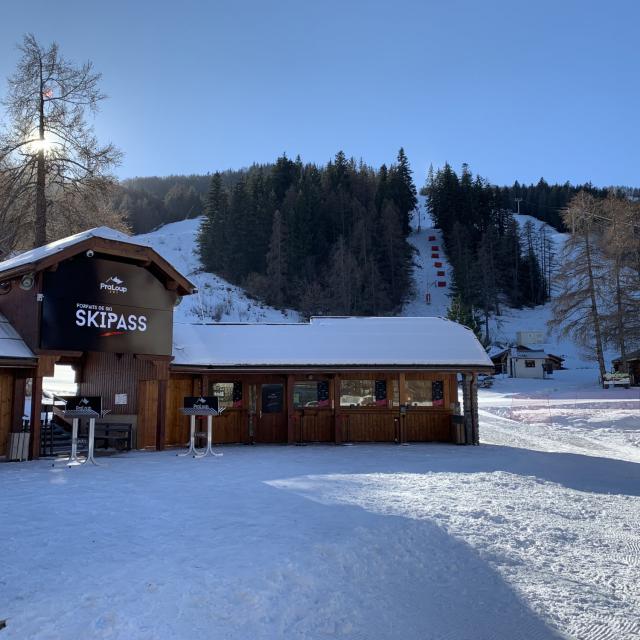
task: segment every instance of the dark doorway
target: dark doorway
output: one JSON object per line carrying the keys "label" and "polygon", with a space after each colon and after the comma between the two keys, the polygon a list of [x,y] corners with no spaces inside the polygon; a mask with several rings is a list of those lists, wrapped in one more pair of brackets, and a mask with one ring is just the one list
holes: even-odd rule
{"label": "dark doorway", "polygon": [[285,385],[282,383],[271,383],[259,385],[259,396],[258,398],[260,405],[258,413],[257,426],[255,437],[255,441],[261,443],[283,443],[287,442],[287,425],[286,406]]}

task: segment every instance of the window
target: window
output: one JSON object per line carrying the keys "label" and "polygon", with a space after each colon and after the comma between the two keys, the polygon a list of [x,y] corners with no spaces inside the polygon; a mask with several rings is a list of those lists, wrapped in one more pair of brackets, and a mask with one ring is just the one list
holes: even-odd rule
{"label": "window", "polygon": [[294,407],[298,409],[305,408],[317,408],[330,407],[329,390],[329,383],[325,381],[316,382],[314,381],[302,381],[294,383],[293,395]]}
{"label": "window", "polygon": [[375,380],[341,380],[340,395],[340,406],[347,407],[375,406]]}
{"label": "window", "polygon": [[243,406],[242,405],[242,384],[239,382],[216,382],[211,384],[210,389],[210,395],[214,396],[218,398],[218,406],[225,409]]}
{"label": "window", "polygon": [[536,361],[534,360],[525,360],[525,367],[528,368],[535,368],[536,366]]}
{"label": "window", "polygon": [[424,406],[433,406],[432,391],[432,380],[406,380],[406,384],[407,404],[410,406],[415,406],[419,407]]}
{"label": "window", "polygon": [[393,407],[399,407],[400,402],[399,401],[399,387],[398,380],[394,378],[391,381],[391,398]]}

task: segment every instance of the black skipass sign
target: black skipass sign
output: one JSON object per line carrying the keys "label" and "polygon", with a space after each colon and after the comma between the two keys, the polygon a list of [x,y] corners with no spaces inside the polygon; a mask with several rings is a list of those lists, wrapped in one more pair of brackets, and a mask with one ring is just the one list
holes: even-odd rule
{"label": "black skipass sign", "polygon": [[85,411],[92,410],[99,414],[102,412],[102,398],[97,396],[66,396],[61,398],[66,402],[65,411]]}
{"label": "black skipass sign", "polygon": [[214,396],[197,396],[193,397],[184,397],[183,409],[194,409],[213,410],[218,411],[218,398]]}
{"label": "black skipass sign", "polygon": [[141,266],[95,257],[79,256],[61,263],[55,271],[44,273],[40,345],[42,349],[167,355],[171,354],[173,308],[175,293],[170,291],[148,270]]}

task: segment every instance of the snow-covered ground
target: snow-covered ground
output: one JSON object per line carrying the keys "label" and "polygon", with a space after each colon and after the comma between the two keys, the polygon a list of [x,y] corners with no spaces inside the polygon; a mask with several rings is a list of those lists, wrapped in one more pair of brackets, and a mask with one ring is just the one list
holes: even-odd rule
{"label": "snow-covered ground", "polygon": [[498,380],[493,389],[480,392],[482,446],[464,447],[437,444],[282,447],[226,447],[222,458],[177,458],[173,452],[127,454],[105,459],[102,468],[52,468],[47,461],[0,465],[0,535],[4,549],[0,586],[0,619],[8,619],[2,638],[210,639],[341,638],[347,639],[494,640],[565,638],[580,640],[631,640],[640,637],[640,399],[639,389],[602,391],[586,376],[548,381]]}
{"label": "snow-covered ground", "polygon": [[177,322],[298,322],[299,314],[294,311],[280,311],[249,297],[243,289],[231,284],[217,275],[203,271],[197,251],[197,236],[201,218],[182,221],[165,225],[153,232],[135,236],[136,241],[152,247],[162,256],[198,287],[198,294],[185,297],[175,310],[174,317]]}

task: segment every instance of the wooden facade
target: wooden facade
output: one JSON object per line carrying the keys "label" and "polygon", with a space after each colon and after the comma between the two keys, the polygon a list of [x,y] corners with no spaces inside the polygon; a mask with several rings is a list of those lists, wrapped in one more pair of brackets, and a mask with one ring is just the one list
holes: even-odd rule
{"label": "wooden facade", "polygon": [[[294,444],[299,443],[413,442],[453,442],[455,437],[452,425],[452,415],[459,402],[457,376],[455,372],[345,370],[308,373],[293,371],[254,373],[237,369],[223,373],[206,371],[189,373],[173,371],[168,385],[166,440],[166,446],[183,446],[188,439],[188,418],[179,413],[184,397],[199,394],[208,395],[214,383],[234,383],[242,385],[242,400],[240,406],[226,408],[223,414],[214,420],[214,443]],[[395,399],[391,396],[383,406],[340,406],[340,384],[352,380],[385,380],[389,389],[398,390]],[[407,384],[414,380],[430,382],[441,381],[444,391],[440,406],[411,406],[406,399]],[[293,395],[296,383],[308,383],[326,381],[329,387],[329,401],[327,406],[295,406]],[[262,411],[262,387],[282,384],[283,401],[281,411],[266,413]]]}
{"label": "wooden facade", "polygon": [[[32,379],[30,457],[37,458],[40,452],[40,424],[43,377],[53,375],[55,363],[73,365],[80,395],[101,396],[108,420],[132,423],[135,448],[161,450],[166,446],[184,446],[188,438],[188,419],[179,412],[186,396],[212,395],[213,385],[225,383],[233,388],[233,400],[225,399],[225,412],[214,420],[215,443],[276,444],[384,442],[456,442],[452,418],[459,408],[458,377],[462,376],[465,411],[464,443],[478,444],[478,423],[475,379],[478,372],[491,372],[490,361],[477,365],[429,365],[423,353],[417,361],[423,364],[403,367],[393,364],[396,355],[386,347],[383,365],[270,365],[268,356],[259,367],[250,360],[243,365],[223,366],[206,361],[215,359],[222,344],[234,346],[242,341],[242,336],[226,340],[207,351],[210,333],[199,333],[201,344],[189,333],[185,342],[204,345],[200,353],[184,356],[172,365],[173,356],[110,352],[116,349],[59,351],[40,349],[44,299],[47,303],[47,271],[60,272],[60,263],[86,253],[87,258],[102,256],[142,268],[163,284],[161,291],[174,304],[180,296],[194,293],[194,286],[150,248],[103,237],[83,237],[79,243],[35,251],[30,262],[24,260],[0,262],[0,308],[34,356],[19,369],[0,361],[0,456],[4,453],[9,432],[21,428],[26,378]],[[407,336],[416,341],[415,335],[396,326],[394,336],[405,338],[402,362],[414,357],[414,343],[407,344]],[[367,362],[372,354],[362,347],[357,356],[346,356],[338,351],[329,357],[343,362]],[[256,342],[275,346],[277,352],[269,352],[276,362],[282,357],[277,346],[289,338],[281,333],[277,339]],[[319,355],[305,350],[306,342],[297,344],[291,357],[315,359]],[[471,344],[472,362],[483,362],[475,347],[484,355],[480,344]],[[341,334],[336,344],[347,346],[357,333],[350,333],[346,342]],[[371,347],[372,353],[388,335],[383,332]],[[412,389],[431,390],[424,397],[416,398]],[[189,364],[187,357],[205,358],[204,364]],[[301,397],[316,385],[317,397]],[[440,337],[439,328],[426,339],[434,342]],[[334,329],[341,319],[326,319]],[[168,349],[153,351],[158,354],[172,351],[168,336]],[[77,347],[76,337],[63,345]],[[293,329],[300,338],[301,326]],[[235,354],[226,356],[235,363]],[[465,353],[458,361],[467,362]],[[440,319],[417,320],[447,322]]]}

